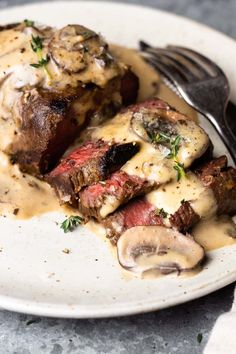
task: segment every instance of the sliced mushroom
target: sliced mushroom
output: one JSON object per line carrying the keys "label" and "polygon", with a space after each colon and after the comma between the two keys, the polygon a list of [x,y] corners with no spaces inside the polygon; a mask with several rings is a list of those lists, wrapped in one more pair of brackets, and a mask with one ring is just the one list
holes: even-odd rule
{"label": "sliced mushroom", "polygon": [[204,259],[204,249],[190,236],[186,236],[175,230],[161,226],[136,226],[124,232],[118,241],[117,246],[118,259],[122,267],[128,270],[141,275],[146,272],[152,270],[158,271],[162,274],[168,274],[177,271],[186,271],[194,268]]}
{"label": "sliced mushroom", "polygon": [[107,53],[107,45],[98,34],[83,26],[77,25],[68,25],[55,33],[49,45],[49,51],[51,56],[58,66],[65,70],[69,72],[75,73],[83,70],[92,62],[96,60],[100,66],[105,65],[109,59],[109,55]]}
{"label": "sliced mushroom", "polygon": [[[209,145],[209,138],[202,128],[192,120],[188,119],[187,117],[180,113],[167,107],[168,108],[144,109],[134,113],[131,119],[131,127],[135,134],[145,141],[153,144],[157,149],[161,149],[163,147],[168,148],[170,153],[170,140],[174,140],[178,135],[180,138],[180,142],[178,150],[178,157],[180,162],[184,164],[185,167],[189,167],[193,161],[203,155]],[[170,139],[155,139],[160,134],[167,136]],[[164,149],[163,151],[168,154],[168,150]]]}
{"label": "sliced mushroom", "polygon": [[183,115],[173,110],[159,108],[151,111],[147,110],[142,110],[144,111],[134,113],[131,122],[131,126],[134,132],[142,139],[151,142],[151,137],[157,135],[161,132],[167,134],[171,136],[177,134],[176,124],[178,120],[183,120]]}

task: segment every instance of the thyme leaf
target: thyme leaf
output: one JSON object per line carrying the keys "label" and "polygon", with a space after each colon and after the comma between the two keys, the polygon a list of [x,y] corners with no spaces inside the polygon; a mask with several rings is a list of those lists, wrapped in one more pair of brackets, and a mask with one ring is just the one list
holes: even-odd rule
{"label": "thyme leaf", "polygon": [[170,143],[171,151],[168,155],[167,157],[170,158],[176,158],[180,148],[181,139],[182,139],[180,135],[177,135],[175,138],[170,140]]}
{"label": "thyme leaf", "polygon": [[163,142],[170,143],[171,139],[171,137],[166,134],[162,132],[161,132],[155,136],[154,134],[151,138],[152,140],[152,142],[154,142],[158,143]]}
{"label": "thyme leaf", "polygon": [[74,230],[77,226],[82,224],[84,221],[84,219],[82,217],[78,216],[70,216],[61,223],[60,228],[63,229],[64,233],[66,233]]}
{"label": "thyme leaf", "polygon": [[31,47],[33,51],[37,53],[38,52],[42,50],[43,46],[43,39],[38,36],[36,36],[32,35],[31,38]]}
{"label": "thyme leaf", "polygon": [[165,218],[169,215],[168,214],[163,208],[157,208],[156,211],[156,215],[160,216],[164,218]]}
{"label": "thyme leaf", "polygon": [[184,178],[185,174],[184,165],[180,163],[177,156],[181,145],[182,137],[178,135],[174,137],[167,135],[166,133],[160,132],[158,135],[154,136],[150,136],[152,142],[159,143],[165,142],[168,146],[170,150],[169,154],[166,156],[168,159],[172,159],[174,160],[174,164],[173,168],[177,171],[177,181],[179,181],[183,176]]}
{"label": "thyme leaf", "polygon": [[177,172],[177,181],[179,181],[183,176],[184,178],[186,174],[184,169],[184,165],[176,160],[175,159],[175,163],[173,167]]}
{"label": "thyme leaf", "polygon": [[32,39],[30,43],[31,45],[32,50],[37,54],[38,59],[38,63],[34,63],[29,65],[35,68],[42,68],[50,81],[51,80],[51,76],[48,70],[47,65],[50,59],[48,55],[47,54],[45,58],[43,58],[42,50],[43,48],[43,38],[41,38],[38,36],[36,36],[32,35]]}
{"label": "thyme leaf", "polygon": [[26,19],[24,21],[25,26],[28,27],[33,27],[34,25],[34,21]]}
{"label": "thyme leaf", "polygon": [[47,58],[43,58],[39,59],[38,63],[32,64],[29,65],[35,68],[38,68],[43,67],[48,63],[50,59],[48,55],[45,57]]}

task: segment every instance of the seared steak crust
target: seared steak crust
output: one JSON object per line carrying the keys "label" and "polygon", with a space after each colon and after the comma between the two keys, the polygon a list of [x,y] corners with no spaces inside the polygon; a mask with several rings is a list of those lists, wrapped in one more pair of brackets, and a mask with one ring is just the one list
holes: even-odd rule
{"label": "seared steak crust", "polygon": [[128,107],[124,107],[121,111],[121,113],[130,112],[134,113],[138,113],[143,110],[148,110],[152,111],[158,109],[169,109],[171,108],[170,105],[161,99],[160,99],[156,97],[155,98],[151,98],[144,101],[145,102],[140,102],[132,104],[131,103]]}
{"label": "seared steak crust", "polygon": [[217,212],[220,216],[220,214],[227,214],[232,215],[236,213],[236,169],[231,167],[227,167],[227,156],[221,156],[204,165],[196,171],[203,184],[208,188],[212,189],[217,202]]}
{"label": "seared steak crust", "polygon": [[20,127],[15,139],[14,143],[10,146],[9,151],[12,161],[20,164],[21,169],[35,175],[39,175],[49,170],[75,137],[78,132],[79,127],[76,119],[76,115],[73,109],[72,104],[79,96],[83,94],[83,89],[69,94],[64,92],[59,94],[37,89],[33,89],[23,95],[20,104]]}
{"label": "seared steak crust", "polygon": [[188,201],[184,201],[179,208],[174,214],[170,215],[169,220],[171,227],[178,229],[180,231],[185,232],[196,223],[200,220],[200,219],[199,215],[195,212]]}
{"label": "seared steak crust", "polygon": [[[94,217],[99,220],[100,220],[109,214],[117,209],[120,205],[124,204],[133,198],[139,195],[144,194],[151,190],[153,188],[153,184],[137,176],[131,176],[121,170],[112,174],[110,178],[102,183],[97,183],[90,186],[82,190],[79,195],[80,200],[79,205],[80,210],[83,214],[87,216]],[[103,211],[101,210],[106,202],[109,206],[109,210]]]}
{"label": "seared steak crust", "polygon": [[[217,201],[217,211],[218,215],[225,214],[236,214],[236,169],[227,166],[227,160],[226,156],[222,156],[199,167],[195,172],[201,180],[206,188],[211,188]],[[141,225],[159,225],[164,224],[164,220],[162,216],[155,213],[155,206],[149,203],[144,199],[135,199],[102,221],[107,231],[107,237],[111,239],[111,242],[116,243],[121,234],[128,228]],[[195,212],[188,201],[184,201],[176,212],[168,217],[171,227],[175,228],[184,233],[200,220],[200,216]]]}
{"label": "seared steak crust", "polygon": [[[212,161],[205,163],[196,170],[195,172],[201,180],[204,186],[212,190],[217,203],[217,214],[220,215],[225,214],[234,215],[236,212],[236,169],[231,167],[227,167],[227,156],[222,156],[212,160]],[[195,213],[195,212],[188,201],[185,201],[175,213],[171,215],[169,219],[172,227],[174,227],[183,232],[187,231],[189,229],[200,220],[199,215]]]}
{"label": "seared steak crust", "polygon": [[19,26],[20,23],[11,23],[9,24],[8,24],[0,26],[0,31],[2,31],[12,29],[18,26]]}
{"label": "seared steak crust", "polygon": [[226,169],[227,167],[227,162],[228,164],[227,157],[224,155],[219,157],[205,163],[198,167],[195,171],[203,181],[205,177],[211,175],[215,176],[219,175],[221,171]]}
{"label": "seared steak crust", "polygon": [[82,145],[66,157],[60,163],[46,178],[48,182],[56,191],[61,203],[67,203],[77,206],[78,194],[82,187],[91,185],[96,182],[102,181],[112,172],[116,170],[120,167],[138,151],[139,148],[137,143],[115,144],[112,145],[106,142],[100,140],[93,142],[88,142]]}
{"label": "seared steak crust", "polygon": [[74,140],[83,126],[87,123],[89,119],[95,112],[97,113],[110,105],[112,101],[112,93],[118,91],[120,83],[119,78],[114,78],[104,90],[93,85],[85,87],[80,86],[74,89],[70,88],[64,91],[50,91],[38,88],[33,89],[24,93],[19,104],[19,126],[16,137],[13,144],[9,147],[8,152],[11,156],[12,161],[20,165],[21,170],[37,176],[42,175],[50,171],[67,148]]}

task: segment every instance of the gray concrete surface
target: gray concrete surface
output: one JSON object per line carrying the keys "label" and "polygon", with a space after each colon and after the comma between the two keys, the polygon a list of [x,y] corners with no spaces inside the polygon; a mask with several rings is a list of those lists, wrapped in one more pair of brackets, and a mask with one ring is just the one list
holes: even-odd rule
{"label": "gray concrete surface", "polygon": [[[111,354],[125,353],[132,354],[147,354],[151,353],[166,354],[197,354],[202,352],[217,317],[222,313],[229,310],[232,302],[234,284],[219,291],[200,299],[169,309],[147,314],[123,318],[95,320],[67,320],[42,318],[13,313],[5,311],[0,312],[0,354],[37,354],[42,353],[59,354],[63,353],[94,354],[106,353]],[[140,4],[155,7],[186,16],[207,24],[236,38],[236,0],[131,0],[125,2]],[[32,2],[28,0],[0,0],[0,8]],[[203,336],[200,344],[197,338],[200,332]]]}

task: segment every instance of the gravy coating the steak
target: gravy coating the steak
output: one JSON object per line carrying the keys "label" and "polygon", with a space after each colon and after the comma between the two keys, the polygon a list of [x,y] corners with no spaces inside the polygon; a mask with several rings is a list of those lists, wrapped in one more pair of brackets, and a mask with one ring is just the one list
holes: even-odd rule
{"label": "gravy coating the steak", "polygon": [[102,37],[89,29],[79,25],[69,25],[58,30],[51,27],[37,26],[33,23],[22,23],[6,26],[0,28],[0,41],[1,47],[0,70],[1,89],[0,100],[0,113],[1,121],[9,138],[6,142],[2,143],[0,148],[10,156],[12,161],[19,164],[22,170],[39,177],[52,169],[68,147],[73,141],[82,127],[95,115],[103,114],[107,112],[112,115],[122,103],[130,103],[136,99],[138,88],[138,80],[131,70],[111,55],[107,44]]}
{"label": "gravy coating the steak", "polygon": [[[193,226],[200,220],[200,216],[196,212],[190,202],[183,200],[180,207],[172,215],[165,215],[164,211],[157,210],[156,206],[147,201],[145,198],[137,198],[130,202],[126,205],[121,207],[114,213],[105,218],[102,222],[106,229],[107,236],[111,241],[112,243],[116,243],[122,233],[129,228],[142,225],[166,225],[167,221],[168,226],[176,229],[180,231],[185,232]],[[206,189],[210,189],[213,193],[217,206],[216,211],[217,215],[228,214],[234,215],[236,212],[236,169],[227,166],[227,160],[226,156],[222,156],[200,166],[195,173],[202,182]]]}
{"label": "gravy coating the steak", "polygon": [[68,203],[75,206],[78,206],[79,194],[78,194],[83,187],[91,185],[96,182],[103,181],[112,172],[118,169],[135,154],[139,151],[139,147],[137,143],[126,143],[122,144],[110,143],[101,140],[97,141],[91,141],[85,143],[79,147],[62,160],[56,168],[49,174],[46,177],[47,182],[54,188],[59,198],[61,203]]}
{"label": "gravy coating the steak", "polygon": [[95,183],[90,186],[85,188],[80,192],[79,197],[79,208],[81,212],[85,215],[90,217],[94,217],[98,220],[100,220],[116,210],[119,206],[126,203],[130,200],[137,196],[142,195],[150,191],[153,187],[155,186],[144,179],[137,176],[128,175],[125,171],[120,170],[113,173],[110,178],[106,180],[102,183]]}

